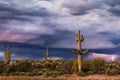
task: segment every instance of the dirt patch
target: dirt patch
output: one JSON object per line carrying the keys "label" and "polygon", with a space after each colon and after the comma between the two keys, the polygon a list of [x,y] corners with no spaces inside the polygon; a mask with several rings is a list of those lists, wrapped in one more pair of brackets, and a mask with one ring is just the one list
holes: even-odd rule
{"label": "dirt patch", "polygon": [[67,74],[63,75],[54,77],[50,77],[38,76],[0,76],[0,80],[120,80],[120,75],[109,76],[105,75],[100,75],[98,74],[94,75],[80,76],[79,76],[75,74],[69,75],[70,74]]}

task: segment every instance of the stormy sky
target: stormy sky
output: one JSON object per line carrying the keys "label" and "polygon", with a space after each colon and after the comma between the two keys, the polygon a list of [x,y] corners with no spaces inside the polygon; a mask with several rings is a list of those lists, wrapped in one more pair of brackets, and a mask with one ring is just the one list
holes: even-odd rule
{"label": "stormy sky", "polygon": [[[85,39],[82,45],[83,48],[90,48],[91,50],[91,54],[94,54],[93,55],[92,59],[95,55],[95,54],[99,54],[103,57],[102,53],[103,54],[107,54],[105,55],[111,56],[111,55],[117,58],[119,57],[120,49],[120,0],[0,0],[0,39],[1,49],[0,56],[3,56],[4,44],[6,42],[22,45],[24,49],[20,50],[15,48],[17,47],[13,46],[13,53],[21,55],[23,50],[24,53],[29,52],[30,52],[31,48],[30,47],[27,51],[24,47],[24,44],[41,46],[41,47],[60,48],[68,48],[72,47],[76,48],[75,34],[79,29],[81,32],[85,37]],[[35,51],[31,54],[32,56],[34,52],[36,53],[41,51],[34,50]]]}

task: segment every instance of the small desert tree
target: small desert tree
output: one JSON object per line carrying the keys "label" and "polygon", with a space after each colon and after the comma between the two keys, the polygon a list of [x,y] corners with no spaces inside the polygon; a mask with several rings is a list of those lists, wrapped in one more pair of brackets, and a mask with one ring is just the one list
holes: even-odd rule
{"label": "small desert tree", "polygon": [[80,72],[82,69],[82,55],[87,53],[89,50],[90,49],[86,49],[86,50],[82,52],[81,47],[81,43],[84,41],[85,37],[84,36],[80,34],[80,29],[76,35],[77,47],[77,51],[72,48],[71,47],[72,52],[78,56],[78,68]]}

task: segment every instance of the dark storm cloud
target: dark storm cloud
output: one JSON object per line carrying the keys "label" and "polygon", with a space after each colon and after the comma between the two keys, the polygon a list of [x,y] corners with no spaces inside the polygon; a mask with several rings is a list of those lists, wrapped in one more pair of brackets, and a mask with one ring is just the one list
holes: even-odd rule
{"label": "dark storm cloud", "polygon": [[[34,45],[34,48],[33,45],[17,43],[10,43],[11,45],[12,59],[18,58],[19,59],[23,59],[27,58],[31,59],[38,60],[42,58],[44,58],[44,54],[46,49],[46,47],[43,47],[39,46],[39,47]],[[77,56],[72,53],[70,49],[62,48],[49,48],[48,46],[49,52],[49,57],[60,57],[64,59],[76,58]],[[83,58],[85,58],[89,55],[91,55],[91,53],[99,53],[106,54],[110,53],[108,54],[113,54],[114,52],[114,55],[119,55],[119,51],[120,47],[116,47],[118,48],[104,49],[90,49],[89,54],[84,55]],[[1,50],[0,48],[0,53],[1,51],[2,53],[7,45],[7,43],[2,43],[0,46]],[[1,52],[0,55],[4,55],[5,54],[1,54]],[[3,56],[0,56],[2,58],[3,60]]]}
{"label": "dark storm cloud", "polygon": [[[99,35],[106,36],[110,38],[109,41],[113,43],[115,45],[117,46],[115,47],[119,47],[120,45],[120,40],[119,35],[115,34],[117,33],[109,32],[101,32],[96,35]],[[116,36],[115,37],[115,35],[116,35]]]}
{"label": "dark storm cloud", "polygon": [[110,6],[115,7],[113,6],[120,5],[120,0],[102,0],[102,1]]}
{"label": "dark storm cloud", "polygon": [[[71,47],[76,47],[75,34],[78,29],[80,29],[82,34],[84,34],[86,38],[83,44],[82,48],[91,48],[90,52],[100,53],[107,54],[119,54],[119,43],[120,39],[116,37],[119,37],[119,17],[115,17],[120,15],[119,14],[119,2],[120,0],[39,0],[41,1],[35,0],[5,0],[1,0],[0,3],[0,38],[2,41],[6,41],[13,42],[12,45],[12,51],[13,55],[17,56],[34,58],[35,59],[39,59],[39,58],[44,56],[43,54],[45,51],[45,46],[52,47],[66,48]],[[55,56],[59,55],[61,57],[63,56],[68,57],[70,54],[69,58],[72,58],[73,56],[71,52],[67,49],[67,50],[60,49],[62,50],[50,49],[51,56]],[[0,48],[0,52],[4,51],[5,46],[1,46],[4,48]],[[20,43],[18,45],[18,42],[22,42]],[[6,1],[5,3],[3,2]],[[52,1],[54,2],[49,2]],[[67,3],[65,2],[68,1]],[[112,16],[115,15],[117,16]]]}
{"label": "dark storm cloud", "polygon": [[120,16],[120,5],[118,6],[116,6],[109,9],[110,12],[117,16]]}
{"label": "dark storm cloud", "polygon": [[[19,59],[23,59],[27,58],[37,60],[44,58],[44,54],[46,49],[46,47],[42,47],[40,46],[27,44],[19,43],[8,43],[10,44],[10,48],[12,53],[12,59],[18,58]],[[77,57],[75,55],[71,53],[70,49],[56,48],[52,48],[48,47],[49,53],[49,57],[58,57],[66,59],[73,58]],[[4,53],[3,53],[6,46],[7,46],[7,42],[4,42],[0,43],[0,52],[3,52],[1,53],[0,54],[0,56],[3,60]]]}
{"label": "dark storm cloud", "polygon": [[[65,2],[63,6],[69,9],[71,15],[82,15],[87,14],[90,10],[97,9],[102,9],[112,13],[117,16],[119,16],[120,14],[120,0],[97,0],[93,1],[95,0],[91,1],[88,0],[84,1],[86,0],[81,0],[76,3],[71,2],[74,0],[70,0],[70,1],[66,3]],[[106,7],[109,7],[109,9],[106,9]],[[72,3],[74,4],[71,4]]]}
{"label": "dark storm cloud", "polygon": [[[46,34],[45,36],[45,34],[41,35],[37,35],[40,36],[38,38],[30,39],[27,41],[25,41],[29,43],[32,42],[39,42],[36,44],[40,44],[42,46],[53,46],[53,44],[55,44],[61,41],[63,41],[69,39],[70,36],[75,34],[71,33],[73,32],[67,31],[56,30],[56,32],[54,34],[50,35]],[[61,45],[62,45],[62,44],[61,43]],[[63,45],[64,45],[64,44],[63,43]]]}
{"label": "dark storm cloud", "polygon": [[112,42],[117,45],[120,45],[120,38],[115,38],[111,39]]}
{"label": "dark storm cloud", "polygon": [[0,18],[0,22],[3,23],[4,23],[10,20],[11,20],[24,21],[32,21],[30,19],[23,17],[18,16],[14,16],[8,15],[10,16],[1,16]]}
{"label": "dark storm cloud", "polygon": [[[88,13],[88,11],[93,9],[98,8],[98,9],[101,8],[102,4],[100,3],[97,2],[99,1],[90,2],[86,0],[87,1],[82,0],[72,4],[71,5],[72,1],[74,0],[71,0],[71,3],[70,2],[64,3],[66,4],[62,5],[70,10],[70,14],[73,15],[83,15]],[[78,0],[76,0],[76,1],[77,1]]]}
{"label": "dark storm cloud", "polygon": [[37,9],[31,8],[18,8],[18,6],[17,5],[13,5],[9,4],[10,5],[0,3],[0,18],[1,22],[3,20],[18,20],[23,21],[21,20],[25,21],[29,21],[33,19],[30,17],[52,17],[54,14],[55,16],[55,14],[44,8],[40,7],[38,8],[40,9],[35,10]]}
{"label": "dark storm cloud", "polygon": [[110,8],[107,10],[117,16],[120,16],[120,0],[106,0],[108,1],[104,1],[106,5],[108,5]]}

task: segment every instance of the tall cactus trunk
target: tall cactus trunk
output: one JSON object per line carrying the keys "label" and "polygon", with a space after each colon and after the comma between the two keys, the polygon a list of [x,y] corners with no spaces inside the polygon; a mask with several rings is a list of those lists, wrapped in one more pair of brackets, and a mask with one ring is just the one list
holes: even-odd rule
{"label": "tall cactus trunk", "polygon": [[80,54],[78,54],[78,68],[80,72],[82,69],[82,55]]}
{"label": "tall cactus trunk", "polygon": [[[78,70],[81,71],[82,69],[82,60],[81,47],[81,39],[80,41],[81,37],[78,37],[77,45],[78,53],[79,53],[78,56]],[[77,35],[80,36],[81,36],[80,33],[79,31]],[[77,40],[77,39],[76,38],[76,40]]]}
{"label": "tall cactus trunk", "polygon": [[82,51],[81,46],[82,48],[82,42],[84,41],[85,37],[79,33],[81,32],[79,30],[78,32],[75,37],[76,37],[77,47],[77,51],[73,49],[72,48],[72,52],[78,56],[78,67],[79,71],[82,71],[82,55],[87,53],[89,50],[89,49],[84,50],[86,51]]}
{"label": "tall cactus trunk", "polygon": [[45,62],[49,61],[48,60],[48,48],[46,48],[45,57]]}
{"label": "tall cactus trunk", "polygon": [[8,45],[4,52],[4,63],[7,64],[10,62],[11,54],[11,53],[9,49],[9,45]]}

